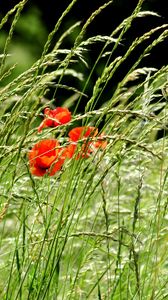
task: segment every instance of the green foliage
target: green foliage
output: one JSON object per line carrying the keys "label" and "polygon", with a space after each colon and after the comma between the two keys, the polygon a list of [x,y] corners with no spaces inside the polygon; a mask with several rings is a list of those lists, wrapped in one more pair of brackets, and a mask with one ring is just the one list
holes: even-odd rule
{"label": "green foliage", "polygon": [[[167,299],[168,268],[167,263],[167,195],[167,152],[168,148],[167,137],[167,77],[168,67],[164,66],[158,70],[152,67],[140,66],[144,57],[150,53],[154,47],[168,37],[167,23],[147,32],[140,37],[135,39],[122,57],[117,54],[117,49],[135,18],[157,15],[153,12],[141,11],[141,0],[131,16],[126,19],[108,36],[99,35],[85,38],[85,34],[89,25],[103,9],[107,9],[112,1],[107,2],[93,13],[83,26],[78,22],[74,24],[63,34],[53,46],[53,37],[77,0],[73,0],[63,13],[52,31],[45,41],[45,29],[41,30],[37,40],[40,45],[44,44],[40,57],[36,58],[30,50],[31,46],[23,53],[19,42],[14,43],[13,34],[18,31],[24,36],[24,32],[28,31],[25,40],[27,44],[31,38],[36,41],[37,31],[41,23],[36,11],[23,17],[21,13],[26,1],[20,1],[2,20],[0,26],[1,31],[11,15],[13,19],[7,36],[3,33],[1,37],[4,41],[3,53],[0,57],[1,65],[0,112],[0,228],[0,300],[85,299],[151,299],[160,300]],[[102,130],[108,143],[105,149],[86,159],[66,161],[62,170],[52,177],[35,177],[30,173],[27,153],[36,142],[54,135],[61,139],[63,132],[69,130],[73,124],[80,123],[97,127],[105,120]],[[70,98],[64,100],[64,104],[70,108],[76,105],[71,122],[58,128],[54,128],[38,133],[37,128],[40,122],[40,114],[45,106],[54,106],[54,99],[60,89],[72,92]],[[107,87],[115,73],[137,47],[154,36],[153,41],[149,42],[136,61],[115,88],[110,90],[108,98],[100,108],[95,107],[99,98],[105,95]],[[102,49],[88,77],[78,71],[80,63],[88,69],[87,53],[92,43],[103,44]],[[106,58],[102,72],[94,84],[91,98],[89,100],[86,90],[91,81],[91,76],[96,66],[100,64],[102,57]],[[30,55],[27,63],[17,71],[10,55],[16,47],[16,61],[25,60]],[[63,49],[63,41],[73,34],[78,29],[72,49]],[[77,106],[83,101],[86,105],[84,114],[76,114]],[[46,95],[50,86],[55,90],[53,99],[47,100]],[[79,91],[78,81],[84,81],[83,88]],[[157,139],[157,132],[163,132],[163,138]],[[112,53],[116,53],[115,59],[111,61]],[[31,22],[33,26],[27,27],[27,22]]]}

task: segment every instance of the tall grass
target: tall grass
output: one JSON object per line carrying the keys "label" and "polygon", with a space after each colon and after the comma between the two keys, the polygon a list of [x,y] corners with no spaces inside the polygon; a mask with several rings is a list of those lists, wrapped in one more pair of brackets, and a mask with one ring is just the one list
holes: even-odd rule
{"label": "tall grass", "polygon": [[[145,33],[133,41],[122,57],[117,55],[117,48],[123,43],[124,37],[136,18],[152,16],[156,17],[156,13],[142,10],[142,1],[140,1],[130,17],[126,19],[108,36],[99,35],[87,38],[85,34],[89,25],[103,10],[108,8],[112,1],[106,3],[94,11],[83,26],[78,22],[68,29],[53,47],[53,38],[76,1],[72,1],[57,22],[54,29],[49,35],[39,60],[30,68],[0,88],[0,158],[1,162],[0,179],[0,299],[8,300],[79,299],[138,299],[159,300],[168,299],[167,232],[168,206],[167,155],[168,145],[166,136],[168,108],[167,101],[167,65],[159,68],[142,66],[142,59],[151,52],[154,47],[165,40],[168,35],[168,24],[164,24]],[[99,150],[87,159],[67,160],[62,169],[54,176],[35,177],[30,173],[27,153],[34,144],[42,139],[56,136],[63,144],[67,142],[67,133],[76,123],[100,127],[108,143],[104,150]],[[47,128],[41,133],[36,132],[43,107],[55,105],[54,100],[59,89],[70,90],[73,96],[64,102],[71,110],[76,100],[76,105],[71,123],[55,128]],[[1,21],[0,28],[4,26],[10,16],[14,17],[1,57],[1,81],[9,77],[14,67],[7,68],[8,48],[16,25],[26,1],[21,1]],[[115,74],[137,47],[148,41],[139,56],[114,89],[110,92],[109,87]],[[94,43],[102,44],[102,49],[87,78],[75,67],[81,64],[87,65],[87,50]],[[90,83],[94,70],[101,62],[102,57],[106,58],[101,75],[94,84],[91,98],[87,99],[87,87]],[[62,43],[78,27],[78,32],[71,50],[62,48]],[[83,89],[64,83],[67,75],[84,81]],[[45,97],[49,87],[55,88],[54,97],[49,102]],[[81,101],[86,102],[84,114],[77,114],[77,108]],[[97,103],[106,94],[108,89],[108,99],[97,109]],[[163,132],[162,138],[158,139],[158,132]],[[112,59],[114,52],[117,56]]]}

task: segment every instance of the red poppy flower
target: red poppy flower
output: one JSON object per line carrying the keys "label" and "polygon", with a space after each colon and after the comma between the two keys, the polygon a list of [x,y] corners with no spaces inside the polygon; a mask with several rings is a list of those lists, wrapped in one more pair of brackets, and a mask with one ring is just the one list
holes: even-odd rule
{"label": "red poppy flower", "polygon": [[67,108],[63,107],[57,107],[56,109],[52,110],[49,109],[51,108],[45,108],[44,113],[45,117],[44,119],[38,128],[38,130],[40,133],[42,129],[46,127],[56,127],[60,125],[68,123],[71,119],[71,113]]}
{"label": "red poppy flower", "polygon": [[83,138],[91,137],[95,137],[98,133],[98,130],[94,127],[84,126],[82,127],[78,127],[74,128],[70,131],[68,135],[71,138],[69,139],[75,142]]}
{"label": "red poppy flower", "polygon": [[74,144],[71,143],[68,147],[67,145],[67,156],[71,158],[74,155],[77,148],[77,141],[80,140],[84,139],[84,141],[82,143],[81,148],[79,152],[76,156],[76,159],[83,157],[84,158],[90,157],[89,156],[92,151],[91,147],[90,147],[92,143],[93,142],[86,139],[90,137],[94,137],[98,134],[98,130],[94,127],[85,126],[81,127],[77,127],[72,129],[68,134],[70,139],[69,140],[70,142],[74,142]]}
{"label": "red poppy flower", "polygon": [[[89,157],[90,153],[96,150],[94,148],[105,149],[107,145],[107,141],[104,138],[104,133],[98,136],[98,129],[97,129],[94,127],[84,126],[86,127],[78,127],[74,128],[69,132],[70,142],[73,142],[74,144],[69,144],[71,145],[67,146],[67,156],[70,158],[74,155],[77,147],[77,141],[83,138],[85,139],[82,143],[82,145],[79,154],[77,154],[76,159],[82,157],[86,158]],[[93,138],[97,137],[98,138],[97,141],[92,141],[91,139],[87,141],[87,137],[88,139],[89,137],[93,137]]]}
{"label": "red poppy flower", "polygon": [[82,144],[81,147],[77,145],[77,143],[73,144],[70,144],[64,148],[63,155],[65,158],[69,158],[69,159],[75,156],[75,159],[83,158],[87,158],[89,157],[91,152],[92,152],[89,148],[89,146],[85,143]]}
{"label": "red poppy flower", "polygon": [[107,142],[104,138],[104,133],[100,134],[97,141],[93,142],[93,146],[96,148],[98,148],[105,149],[107,145]]}
{"label": "red poppy flower", "polygon": [[53,176],[56,172],[60,170],[64,162],[65,158],[61,155],[61,150],[57,147],[59,147],[59,143],[57,140],[47,139],[39,142],[35,144],[33,148],[29,151],[28,155],[30,166],[30,170],[32,174],[38,176],[42,176],[46,174],[47,173],[51,176]]}
{"label": "red poppy flower", "polygon": [[62,153],[62,154],[66,160],[67,157],[68,158],[70,159],[71,158],[74,156],[77,146],[77,144],[69,144],[69,145],[65,147]]}

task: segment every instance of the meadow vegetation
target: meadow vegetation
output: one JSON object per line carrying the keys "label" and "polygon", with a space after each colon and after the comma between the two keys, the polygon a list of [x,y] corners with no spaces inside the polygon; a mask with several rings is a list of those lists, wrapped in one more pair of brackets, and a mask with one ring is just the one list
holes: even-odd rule
{"label": "meadow vegetation", "polygon": [[[41,55],[29,68],[12,77],[16,65],[11,63],[10,45],[13,40],[13,35],[27,1],[23,0],[14,7],[0,20],[0,31],[10,19],[11,23],[0,58],[0,179],[0,300],[63,300],[74,299],[153,300],[168,299],[168,272],[167,255],[168,235],[167,227],[168,217],[168,159],[167,155],[168,145],[167,138],[168,104],[167,92],[168,66],[164,65],[158,69],[144,65],[143,59],[152,52],[153,48],[166,40],[168,35],[168,24],[163,24],[148,31],[133,41],[122,56],[117,54],[118,46],[124,48],[124,36],[134,24],[134,20],[139,18],[158,17],[157,12],[143,10],[141,0],[129,17],[125,19],[108,35],[98,35],[86,37],[88,27],[102,11],[108,9],[112,1],[106,2],[89,16],[84,24],[77,22],[67,29],[53,45],[54,38],[77,0],[73,0],[62,14],[44,43]],[[87,128],[94,127],[99,129],[99,135],[80,136],[76,143],[76,154],[70,157],[65,157],[62,166],[53,174],[47,171],[41,176],[33,175],[29,154],[31,149],[42,140],[58,139],[59,143],[58,148],[65,147],[72,142],[68,138],[69,131],[79,126]],[[58,105],[69,109],[72,118],[58,126],[45,126],[41,130],[37,130],[45,117],[43,113],[46,108],[54,109],[58,106],[56,101],[59,91],[68,91],[70,96]],[[115,74],[140,45],[145,45],[135,61],[114,88],[112,85]],[[102,48],[92,68],[87,64],[88,51],[92,51],[92,45],[97,45]],[[101,64],[100,75],[94,83],[91,98],[87,94],[87,88],[92,80],[94,69]],[[83,140],[90,146],[97,142],[105,142],[102,147],[96,147],[85,155],[86,148],[82,147]],[[64,43],[75,31],[75,38],[72,49],[63,48]],[[47,93],[50,88],[55,91],[51,100],[47,98]],[[84,111],[80,114],[77,107],[83,102]],[[103,97],[102,105],[97,105]],[[87,68],[87,78],[84,71]]]}

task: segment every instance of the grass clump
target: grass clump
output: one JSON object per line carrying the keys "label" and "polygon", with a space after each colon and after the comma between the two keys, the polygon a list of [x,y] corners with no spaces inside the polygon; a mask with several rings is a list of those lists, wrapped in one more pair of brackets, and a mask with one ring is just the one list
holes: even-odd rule
{"label": "grass clump", "polygon": [[[0,29],[7,22],[9,15],[14,17],[1,57],[0,119],[0,159],[1,163],[0,174],[0,229],[1,233],[0,244],[0,297],[5,300],[80,299],[149,299],[162,300],[167,298],[167,217],[167,118],[167,65],[157,69],[152,66],[142,66],[143,58],[151,52],[155,46],[164,41],[168,37],[167,23],[153,28],[134,40],[122,56],[117,54],[118,47],[122,44],[127,31],[134,25],[133,21],[140,17],[156,16],[156,13],[141,10],[143,1],[139,1],[133,13],[108,35],[86,36],[87,28],[98,15],[113,2],[109,1],[93,12],[82,27],[79,21],[64,32],[53,47],[53,39],[65,17],[69,13],[76,1],[72,1],[63,13],[48,37],[39,60],[17,77],[9,80],[11,73],[15,66],[7,67],[8,49],[16,25],[26,1],[21,1],[1,20]],[[69,146],[68,132],[79,126],[99,128],[99,134],[81,136],[76,143],[78,151],[87,151],[97,142],[106,142],[103,147],[90,150],[88,157],[79,156],[68,158],[57,173],[50,177],[47,173],[40,177],[32,175],[28,154],[34,145],[45,139],[58,139],[62,148]],[[72,113],[71,121],[56,127],[48,127],[38,132],[43,109],[47,107],[54,108],[59,105],[54,101],[60,90],[71,94],[63,103]],[[132,53],[144,42],[145,46],[136,60],[113,89],[109,88],[116,73],[129,58]],[[79,65],[83,64],[84,68],[88,68],[87,56],[91,46],[96,43],[103,45],[87,78],[79,69]],[[103,67],[100,76],[94,82],[91,95],[87,95],[87,88],[91,83],[91,79],[95,69],[100,63]],[[77,27],[79,31],[71,49],[63,49],[64,41]],[[53,98],[48,101],[47,94],[50,88],[54,89]],[[78,112],[78,108],[81,103],[86,103],[83,113]],[[8,78],[8,82],[4,85],[4,78]],[[106,100],[99,105],[103,96]],[[100,61],[105,58],[105,64]]]}

